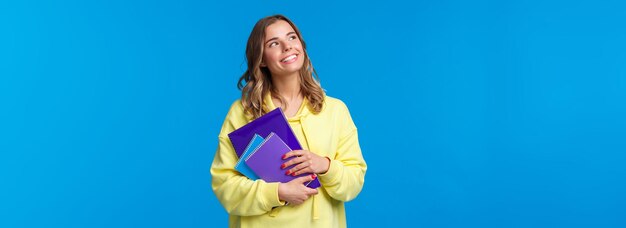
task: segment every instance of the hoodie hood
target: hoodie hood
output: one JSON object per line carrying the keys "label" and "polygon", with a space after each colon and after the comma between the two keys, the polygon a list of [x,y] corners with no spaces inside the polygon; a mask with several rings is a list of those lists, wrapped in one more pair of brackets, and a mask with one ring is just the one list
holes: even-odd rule
{"label": "hoodie hood", "polygon": [[[309,115],[312,114],[308,107],[308,101],[305,97],[296,114],[292,117],[287,117],[288,121],[290,122],[299,121]],[[275,109],[277,108],[273,102],[272,98],[271,93],[267,93],[265,97],[265,102],[270,111]]]}

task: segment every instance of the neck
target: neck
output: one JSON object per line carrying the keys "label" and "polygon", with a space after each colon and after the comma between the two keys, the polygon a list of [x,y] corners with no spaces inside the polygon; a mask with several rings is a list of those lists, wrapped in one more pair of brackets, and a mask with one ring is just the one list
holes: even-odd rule
{"label": "neck", "polygon": [[293,100],[301,96],[300,91],[300,81],[299,72],[295,72],[292,74],[288,75],[276,76],[272,76],[272,84],[275,86],[276,90],[280,96],[288,100]]}

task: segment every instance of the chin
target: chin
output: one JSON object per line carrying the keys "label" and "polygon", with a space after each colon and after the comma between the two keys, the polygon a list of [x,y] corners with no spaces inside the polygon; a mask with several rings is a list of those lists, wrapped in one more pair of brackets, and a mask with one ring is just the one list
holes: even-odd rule
{"label": "chin", "polygon": [[285,73],[290,74],[296,72],[297,72],[302,69],[302,68],[304,64],[302,63],[300,64],[286,67],[284,70]]}

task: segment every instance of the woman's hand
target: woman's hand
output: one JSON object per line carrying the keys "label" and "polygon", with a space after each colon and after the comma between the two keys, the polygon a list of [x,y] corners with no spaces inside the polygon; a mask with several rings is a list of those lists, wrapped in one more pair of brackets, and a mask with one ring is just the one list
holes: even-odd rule
{"label": "woman's hand", "polygon": [[294,158],[286,162],[281,165],[281,169],[295,165],[295,166],[286,171],[286,175],[290,175],[295,176],[305,173],[323,174],[327,172],[329,168],[330,164],[330,160],[326,157],[322,157],[316,154],[306,150],[295,150],[287,153],[281,158],[286,159],[296,156]]}
{"label": "woman's hand", "polygon": [[285,183],[280,183],[278,189],[278,195],[280,200],[288,202],[289,204],[296,205],[301,204],[305,201],[312,195],[318,194],[318,191],[305,186],[304,183],[308,182],[316,178],[315,174],[305,176],[301,177],[292,180],[292,181]]}

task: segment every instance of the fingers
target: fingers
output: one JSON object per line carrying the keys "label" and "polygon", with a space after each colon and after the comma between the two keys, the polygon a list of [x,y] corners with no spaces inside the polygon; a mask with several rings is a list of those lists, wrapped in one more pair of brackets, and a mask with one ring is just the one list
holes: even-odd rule
{"label": "fingers", "polygon": [[313,158],[314,154],[304,150],[297,150],[286,153],[283,157],[286,158],[296,156],[298,156],[286,162],[281,165],[281,170],[291,166],[296,165],[297,166],[293,167],[285,172],[286,175],[290,175],[295,176],[305,173],[315,173],[312,168],[306,169],[308,167],[312,166],[313,162]]}
{"label": "fingers", "polygon": [[313,163],[312,159],[307,161],[305,161],[292,168],[288,171],[292,176],[296,176],[301,174],[304,173],[314,173],[311,167],[311,166]]}
{"label": "fingers", "polygon": [[305,152],[302,150],[294,150],[292,151],[291,151],[283,155],[282,159],[286,159],[290,157],[296,156],[300,156],[304,154]]}
{"label": "fingers", "polygon": [[318,194],[318,190],[316,189],[312,189],[307,187],[307,191],[306,192],[307,196],[310,196]]}
{"label": "fingers", "polygon": [[281,165],[281,169],[283,169],[287,167],[289,167],[295,164],[301,163],[304,161],[312,159],[310,154],[305,154],[307,155],[301,155],[290,160],[286,162]]}
{"label": "fingers", "polygon": [[290,204],[295,205],[299,205],[303,203],[305,201],[303,200],[299,200],[295,201],[291,201]]}
{"label": "fingers", "polygon": [[309,175],[297,178],[291,181],[293,182],[297,182],[301,184],[303,184],[314,179],[315,179],[316,175],[314,174],[310,174],[312,175]]}
{"label": "fingers", "polygon": [[[293,198],[294,199],[289,200],[288,202],[293,205],[298,205],[303,203],[313,195],[316,195],[318,190],[312,189],[309,190],[305,190],[304,194]],[[303,187],[308,189],[310,189],[307,187]]]}
{"label": "fingers", "polygon": [[[297,192],[295,195],[288,200],[288,202],[294,205],[302,204],[303,203],[313,195],[319,194],[317,189],[312,189],[308,187],[304,186],[304,183],[308,182],[317,178],[317,175],[313,174],[310,175],[308,175],[294,179],[288,184],[292,186],[293,190]],[[292,182],[297,183],[294,186]]]}

